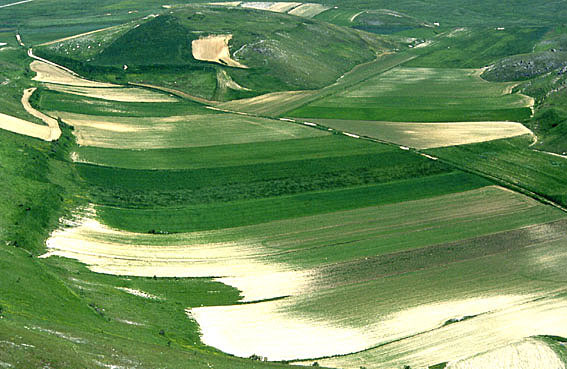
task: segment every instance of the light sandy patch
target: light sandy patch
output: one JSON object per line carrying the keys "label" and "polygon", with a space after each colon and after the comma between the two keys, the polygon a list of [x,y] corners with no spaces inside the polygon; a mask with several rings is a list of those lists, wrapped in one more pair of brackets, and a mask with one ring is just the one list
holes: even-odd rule
{"label": "light sandy patch", "polygon": [[74,343],[86,343],[86,340],[85,340],[81,338],[74,337],[62,332],[44,328],[36,326],[24,326],[25,329],[38,331],[50,334],[66,340],[70,341]]}
{"label": "light sandy patch", "polygon": [[287,12],[301,5],[301,3],[297,2],[277,2],[267,9],[274,12],[283,13]]}
{"label": "light sandy patch", "polygon": [[26,45],[23,42],[20,34],[16,34],[16,39],[19,45],[23,47]]}
{"label": "light sandy patch", "polygon": [[239,1],[235,1],[231,2],[214,2],[208,3],[208,5],[212,5],[225,6],[236,7],[238,6],[243,2]]}
{"label": "light sandy patch", "polygon": [[178,100],[175,97],[160,93],[140,88],[106,88],[92,87],[70,86],[54,84],[47,84],[48,88],[55,91],[93,98],[111,101],[128,102],[175,102]]}
{"label": "light sandy patch", "polygon": [[541,369],[545,368],[552,369],[565,369],[565,365],[560,358],[549,345],[537,339],[526,339],[524,341],[490,351],[471,358],[465,359],[450,363],[446,368],[451,369],[507,369],[511,368],[518,369]]}
{"label": "light sandy patch", "polygon": [[189,315],[199,323],[202,333],[202,341],[206,344],[240,357],[248,357],[254,354],[266,357],[270,360],[287,360],[297,358],[304,358],[317,357],[349,353],[355,348],[369,347],[371,340],[365,335],[363,330],[356,330],[345,327],[336,327],[325,322],[289,314],[285,310],[286,302],[282,300],[237,306],[205,307],[188,310]]}
{"label": "light sandy patch", "polygon": [[221,70],[217,72],[217,79],[218,83],[221,87],[233,89],[233,90],[250,91],[250,89],[241,86],[237,83],[229,76],[225,70]]}
{"label": "light sandy patch", "polygon": [[426,41],[414,46],[414,48],[423,48],[431,45],[433,41],[429,40],[427,41]]}
{"label": "light sandy patch", "polygon": [[129,294],[147,299],[156,300],[162,300],[158,296],[145,292],[135,289],[123,287],[116,287],[116,289],[123,291]]}
{"label": "light sandy patch", "polygon": [[266,357],[270,360],[283,360],[304,359],[347,354],[361,351],[385,343],[431,330],[443,326],[448,320],[481,314],[513,305],[533,298],[533,296],[495,296],[445,302],[420,306],[385,316],[376,316],[375,321],[367,321],[364,326],[352,326],[347,319],[335,321],[325,319],[325,315],[314,316],[302,315],[292,311],[296,298],[245,305],[218,307],[205,307],[190,310],[191,315],[200,324],[204,343],[236,356],[247,357],[254,354]]}
{"label": "light sandy patch", "polygon": [[118,321],[125,324],[136,326],[144,326],[145,324],[133,321],[126,319],[117,319],[117,321]]}
{"label": "light sandy patch", "polygon": [[51,141],[51,129],[47,126],[37,124],[24,120],[11,116],[0,113],[0,129],[6,130],[11,132],[36,138],[47,141]]}
{"label": "light sandy patch", "polygon": [[453,38],[457,36],[461,33],[467,31],[467,28],[461,27],[459,28],[457,28],[448,33],[446,37],[451,38]]}
{"label": "light sandy patch", "polygon": [[297,2],[243,2],[240,6],[244,8],[249,8],[253,9],[270,11],[275,12],[279,12],[281,13],[286,12],[291,9],[296,7],[302,4]]}
{"label": "light sandy patch", "polygon": [[393,122],[350,121],[336,120],[316,120],[321,124],[336,129],[349,129],[350,132],[387,141],[411,148],[423,149],[443,147],[490,141],[503,138],[515,137],[533,133],[521,123],[511,122],[459,122],[437,123],[415,123]]}
{"label": "light sandy patch", "polygon": [[[286,296],[308,290],[309,283],[309,272],[297,272],[286,266],[264,261],[271,252],[253,241],[244,241],[224,243],[203,241],[201,233],[192,233],[173,235],[153,235],[124,232],[108,228],[87,215],[77,222],[75,226],[59,229],[53,232],[47,242],[48,253],[42,257],[56,255],[76,259],[88,265],[90,269],[96,272],[118,275],[172,277],[214,277],[242,291],[244,302]],[[267,280],[272,282],[268,290],[265,284]]]}
{"label": "light sandy patch", "polygon": [[249,8],[261,10],[271,11],[273,12],[284,13],[302,4],[298,2],[245,2],[241,3],[241,7],[245,8]]}
{"label": "light sandy patch", "polygon": [[247,68],[247,66],[241,64],[231,58],[228,43],[232,39],[232,35],[213,35],[195,40],[192,41],[192,53],[194,58],[198,60],[214,62],[232,67]]}
{"label": "light sandy patch", "polygon": [[[456,361],[477,355],[484,352],[515,343],[527,337],[538,335],[550,335],[563,336],[567,335],[567,301],[561,297],[539,298],[535,297],[532,301],[520,303],[453,324],[415,336],[393,342],[368,351],[348,356],[325,359],[318,362],[323,366],[349,368],[358,368],[365,365],[368,369],[390,368],[403,367],[403,365],[420,368],[448,361]],[[497,365],[488,368],[499,368]],[[547,368],[545,365],[537,368]]]}
{"label": "light sandy patch", "polygon": [[404,16],[400,13],[389,9],[381,9],[377,12],[391,16],[399,18],[403,17]]}
{"label": "light sandy patch", "polygon": [[321,4],[311,3],[307,3],[299,6],[295,8],[288,12],[288,14],[308,18],[312,18],[321,13],[331,8]]}
{"label": "light sandy patch", "polygon": [[84,79],[72,74],[67,71],[42,61],[36,60],[30,64],[31,70],[35,72],[36,76],[32,79],[39,82],[68,85],[72,86],[95,87],[121,87],[121,86],[113,84],[97,82]]}
{"label": "light sandy patch", "polygon": [[532,150],[538,152],[542,153],[556,157],[564,159],[567,159],[567,155],[554,153],[552,152],[545,151],[534,149]]}

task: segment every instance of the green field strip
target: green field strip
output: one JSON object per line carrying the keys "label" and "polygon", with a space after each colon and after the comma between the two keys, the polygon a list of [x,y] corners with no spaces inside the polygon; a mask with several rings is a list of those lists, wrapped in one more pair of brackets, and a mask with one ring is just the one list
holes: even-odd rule
{"label": "green field strip", "polygon": [[173,116],[161,118],[145,118],[94,116],[79,114],[57,112],[53,114],[74,127],[78,145],[108,148],[127,149],[137,149],[199,147],[228,144],[248,143],[262,141],[276,141],[290,139],[324,136],[330,133],[319,130],[315,130],[302,126],[269,119],[230,114]]}
{"label": "green field strip", "polygon": [[133,169],[170,169],[174,170],[189,169],[226,167],[242,165],[250,165],[262,163],[275,163],[287,161],[332,158],[350,155],[377,154],[392,151],[391,147],[370,142],[356,141],[340,135],[330,135],[321,137],[265,142],[259,142],[244,144],[221,145],[192,148],[139,150],[112,149],[88,147],[77,147],[76,152],[77,160],[104,166]]}
{"label": "green field strip", "polygon": [[432,149],[426,151],[431,154],[435,155],[447,162],[500,181],[515,188],[523,189],[532,193],[534,197],[542,197],[561,206],[567,205],[566,173],[567,161],[562,158],[535,151],[530,149],[531,138],[520,137],[511,139],[446,148]]}
{"label": "green field strip", "polygon": [[[494,187],[484,188],[425,199],[328,214],[319,218],[300,218],[293,222],[278,223],[279,231],[274,223],[272,231],[266,224],[263,239],[263,245],[278,251],[281,255],[276,260],[304,266],[321,263],[325,264],[359,259],[361,264],[368,262],[365,258],[425,247],[468,239],[472,240],[477,236],[494,234],[535,224],[552,222],[565,217],[560,211],[540,204],[524,196]],[[458,255],[458,245],[449,246]],[[413,263],[404,258],[408,266]],[[352,277],[365,275],[353,273]],[[470,241],[474,246],[479,242]],[[400,264],[400,270],[405,269]]]}
{"label": "green field strip", "polygon": [[207,206],[198,205],[179,208],[150,209],[146,210],[132,210],[101,206],[97,207],[101,220],[112,227],[131,231],[144,232],[155,230],[171,232],[183,232],[226,228],[266,222],[275,220],[316,214],[416,199],[463,191],[481,187],[491,183],[478,177],[458,172],[382,184],[338,190],[307,193],[297,195],[229,203],[212,204]]}
{"label": "green field strip", "polygon": [[351,108],[333,107],[329,106],[327,107],[312,107],[302,108],[295,111],[291,112],[290,116],[295,117],[322,119],[349,119],[375,121],[418,122],[463,122],[486,121],[521,121],[529,118],[531,114],[530,108],[495,109],[496,110],[454,109],[441,109],[437,110],[431,109],[410,109],[368,108],[364,107],[358,108]]}
{"label": "green field strip", "polygon": [[389,152],[358,155],[349,155],[327,158],[289,161],[241,166],[210,168],[177,171],[167,170],[156,171],[123,169],[80,164],[77,168],[81,176],[91,186],[90,197],[92,203],[129,208],[152,208],[207,203],[215,203],[281,196],[316,191],[337,189],[356,186],[390,182],[396,180],[422,177],[452,171],[449,167],[420,156],[397,150]]}
{"label": "green field strip", "polygon": [[[554,218],[550,212],[544,216],[532,210],[515,213],[503,213],[498,216],[489,216],[486,222],[478,225],[482,232],[475,231],[474,237],[451,242],[434,244],[430,246],[416,248],[406,251],[398,250],[382,255],[365,257],[328,265],[320,269],[321,274],[325,276],[320,282],[323,287],[330,288],[357,283],[434,268],[450,264],[507,252],[517,249],[529,247],[535,244],[560,240],[567,229],[567,223],[563,216],[560,220],[538,224]],[[512,229],[485,234],[484,233],[493,231],[497,228],[488,225],[488,221],[494,222],[497,218],[499,222],[498,228],[505,229]],[[512,216],[519,217],[514,221],[509,221]],[[422,240],[421,244],[426,245],[428,240]],[[457,236],[465,238],[466,233]],[[525,225],[532,223],[536,225]]]}
{"label": "green field strip", "polygon": [[185,100],[174,103],[143,103],[131,102],[131,103],[101,100],[53,91],[45,89],[41,89],[32,95],[31,102],[34,107],[42,111],[48,111],[80,114],[96,116],[141,117],[139,118],[152,117],[163,117],[196,114],[216,114],[217,112],[203,107],[202,105]]}
{"label": "green field strip", "polygon": [[288,113],[288,115],[295,117],[339,119],[414,122],[500,121],[520,121],[531,116],[528,99],[520,95],[512,95],[507,91],[512,85],[508,83],[489,83],[480,79],[478,70],[451,69],[407,68],[397,67],[337,94],[311,103]]}

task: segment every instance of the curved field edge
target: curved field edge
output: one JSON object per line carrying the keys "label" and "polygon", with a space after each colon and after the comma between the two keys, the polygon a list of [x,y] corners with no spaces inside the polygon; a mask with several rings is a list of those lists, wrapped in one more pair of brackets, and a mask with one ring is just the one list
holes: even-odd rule
{"label": "curved field edge", "polygon": [[[310,319],[315,319],[313,322],[315,328],[319,323],[329,327],[334,327],[333,309],[326,309],[322,310],[318,309],[313,311],[304,307],[298,308],[293,308],[293,305],[298,304],[298,306],[305,305],[305,303],[315,306],[326,306],[327,302],[322,302],[330,299],[336,303],[336,296],[346,292],[343,288],[335,285],[335,283],[341,283],[342,278],[336,279],[337,274],[326,274],[330,271],[326,267],[322,269],[308,269],[309,273],[305,275],[298,274],[299,270],[293,273],[292,269],[288,271],[281,269],[281,265],[287,264],[291,262],[289,256],[293,256],[294,261],[292,264],[298,263],[296,267],[304,263],[306,259],[305,257],[314,251],[320,250],[319,253],[326,250],[318,247],[312,250],[308,247],[302,252],[300,252],[296,255],[285,253],[281,253],[274,250],[267,253],[261,250],[266,247],[271,248],[276,247],[287,247],[296,245],[298,240],[304,239],[304,235],[300,233],[296,234],[292,234],[286,237],[292,236],[297,239],[294,241],[293,239],[286,242],[282,238],[288,231],[285,229],[294,229],[297,233],[299,224],[306,231],[313,226],[311,224],[320,224],[321,228],[318,230],[314,230],[315,234],[319,234],[319,237],[323,237],[323,242],[327,239],[328,227],[321,223],[321,220],[326,218],[328,216],[318,216],[319,220],[314,220],[317,218],[310,218],[281,222],[276,222],[272,225],[268,224],[231,230],[225,230],[213,233],[209,232],[201,233],[201,232],[185,235],[171,235],[161,237],[157,235],[129,234],[124,232],[120,232],[111,230],[106,230],[103,228],[93,228],[90,232],[86,227],[82,232],[80,227],[76,229],[80,232],[76,236],[72,236],[73,232],[75,232],[73,228],[67,229],[53,235],[54,237],[51,243],[52,251],[54,255],[58,255],[58,254],[77,258],[91,264],[91,267],[99,271],[103,271],[107,273],[129,274],[131,273],[135,275],[150,275],[157,272],[161,275],[170,275],[168,276],[179,275],[185,271],[189,271],[193,268],[182,267],[183,263],[192,263],[201,264],[201,267],[206,267],[202,271],[206,273],[208,268],[208,274],[215,275],[227,273],[230,273],[219,280],[223,282],[237,287],[246,291],[248,295],[258,297],[256,298],[268,297],[267,293],[272,293],[276,291],[284,295],[291,295],[296,296],[289,300],[287,299],[272,303],[260,303],[252,305],[245,305],[241,307],[237,306],[225,309],[217,308],[210,310],[213,314],[214,320],[218,322],[225,321],[222,314],[230,311],[239,314],[247,314],[246,312],[250,310],[255,311],[251,316],[250,314],[252,320],[241,319],[227,319],[225,323],[220,325],[225,328],[222,329],[229,330],[219,335],[212,335],[222,340],[223,335],[226,336],[230,331],[230,337],[234,335],[235,330],[231,328],[231,325],[238,324],[243,324],[248,329],[236,330],[236,331],[240,332],[237,337],[241,337],[241,335],[245,335],[247,331],[254,336],[254,331],[258,333],[256,340],[236,340],[240,346],[245,345],[246,347],[245,351],[238,351],[239,355],[246,356],[251,352],[270,357],[277,360],[279,358],[290,358],[290,356],[276,356],[282,353],[275,353],[269,354],[269,352],[261,348],[269,341],[264,334],[277,334],[274,336],[279,340],[296,339],[296,335],[287,336],[286,329],[293,329],[288,325],[293,321],[295,325],[293,330],[301,328],[301,325],[313,326],[310,322],[309,324]],[[460,229],[455,230],[454,227],[457,219],[465,221],[463,225],[464,227],[468,227],[471,220],[467,221],[467,217],[471,215],[471,210],[475,209],[476,214],[484,219],[486,229],[488,230],[491,225],[499,224],[501,227],[506,223],[501,221],[497,222],[493,219],[487,218],[487,209],[481,205],[487,201],[484,195],[495,196],[493,200],[499,197],[499,200],[490,202],[493,204],[496,217],[497,216],[504,217],[509,216],[510,220],[515,219],[517,220],[520,214],[525,223],[523,224],[533,224],[532,222],[548,221],[562,217],[561,212],[556,212],[551,209],[537,203],[520,195],[515,194],[498,188],[484,188],[484,189],[472,191],[469,193],[465,193],[454,195],[447,195],[443,197],[433,198],[429,200],[422,200],[415,202],[410,202],[406,204],[396,205],[406,209],[405,211],[400,209],[394,212],[395,206],[384,206],[376,208],[377,214],[381,214],[381,217],[387,217],[384,219],[374,221],[386,230],[389,224],[396,224],[399,216],[395,216],[393,219],[386,218],[395,214],[407,214],[408,209],[414,209],[415,215],[426,222],[418,226],[428,229],[434,230],[433,232],[446,235],[446,230],[442,229],[437,229],[439,225],[432,227],[427,221],[428,218],[434,218],[429,220],[434,223],[433,224],[446,222],[452,228],[453,236],[451,237],[462,237],[465,233]],[[439,316],[435,315],[431,316],[428,324],[431,324],[433,328],[441,324],[445,321],[450,319],[457,314],[480,314],[471,312],[472,310],[465,313],[460,307],[462,305],[457,305],[453,308],[450,308],[449,312],[446,312],[447,316],[442,314]],[[490,269],[490,273],[486,274],[487,273],[481,269],[477,271],[484,281],[483,284],[491,285],[491,290],[492,288],[496,294],[503,286],[509,286],[506,282],[506,277],[499,280],[494,280],[494,270]],[[357,318],[357,315],[363,313],[360,311],[353,316],[352,313],[345,315],[350,318],[356,318],[353,322],[347,324],[344,328],[336,327],[335,333],[340,333],[341,329],[346,334],[351,331],[350,337],[352,338],[352,332],[349,327],[350,324],[355,324],[355,326],[363,322],[367,322],[364,316]],[[368,219],[373,219],[373,217],[368,217],[365,210],[361,212],[357,211],[352,212],[352,216],[356,217],[359,212],[359,221],[366,219],[365,221],[360,224],[360,231],[367,233],[369,232]],[[346,295],[351,296],[360,292],[355,288],[362,288],[368,290],[368,283],[373,283],[372,281],[362,280],[348,287],[348,285],[344,286],[353,290]],[[435,298],[444,299],[446,295],[446,291],[437,289],[439,287],[430,286],[428,290],[423,292],[429,294],[431,298]],[[197,248],[193,248],[173,247],[171,241],[174,240],[180,246],[184,244],[184,238],[189,242],[195,242],[206,247],[205,249]],[[167,259],[166,255],[170,253],[172,258],[167,260],[156,260],[152,255],[152,248],[156,247],[159,247],[163,249],[163,256]],[[259,240],[257,235],[261,234],[265,235],[267,230],[272,228],[272,232],[277,232],[269,237],[273,240],[269,242]],[[279,290],[278,289],[267,291],[262,287],[263,283],[262,281],[268,279],[273,281],[271,283],[273,287],[278,286]],[[349,225],[342,225],[337,230],[337,232],[343,232],[348,229],[355,230],[359,227],[352,223]],[[453,287],[461,294],[469,293],[470,297],[471,290],[463,289],[465,286],[460,283]],[[447,213],[447,201],[445,201],[453,198],[451,208],[460,213],[460,215]],[[472,271],[478,268],[475,263],[477,258],[468,256],[463,260],[460,261],[468,260],[467,263],[472,264]],[[297,355],[299,351],[291,350],[291,347],[296,347],[295,344],[286,345],[285,355],[293,355],[293,351]],[[395,304],[389,308],[394,312],[398,309],[403,309],[402,306],[406,306],[407,302],[400,301],[399,304]],[[294,314],[307,314],[306,317],[311,316],[307,321],[295,318],[290,318],[289,313],[293,314],[290,316],[297,316]],[[519,287],[517,286],[512,289],[507,290],[509,294],[517,294],[520,288],[525,288],[530,285],[524,285]],[[333,220],[341,223],[345,220],[345,216],[350,217],[345,213],[339,214]],[[530,289],[536,293],[542,292],[542,287],[532,283]],[[459,262],[455,262],[452,267],[456,273],[455,276],[459,276],[459,270],[468,270],[466,269],[459,269]],[[224,258],[210,260],[211,251],[214,254],[219,253],[225,256]],[[406,316],[402,314],[399,318],[401,320],[393,320],[391,324],[401,324],[402,321],[407,320]],[[393,235],[397,233],[395,230],[391,230],[384,235],[385,239],[392,239]],[[132,249],[132,241],[139,244],[140,242],[148,244],[146,246],[142,246],[136,249]],[[257,320],[261,316],[265,317],[261,319],[267,319],[266,323],[255,325],[252,322]],[[407,281],[402,281],[408,277],[405,277],[407,273],[402,273],[399,277],[402,278],[401,283],[406,286],[405,288],[409,287]],[[227,251],[236,246],[235,255],[240,255],[237,257],[231,257],[232,253],[225,254],[225,251]],[[234,235],[240,235],[237,237],[244,237],[240,244],[230,244],[236,239]],[[380,293],[379,291],[392,291],[392,288],[372,288],[371,290]],[[502,208],[501,205],[510,206],[509,201],[511,199],[515,199],[517,207],[515,206]],[[282,326],[278,327],[267,324],[267,321],[276,322],[282,322]],[[166,244],[162,246],[152,246],[154,242],[159,242],[160,238]],[[379,277],[376,281],[381,284],[388,283],[388,278],[384,279]],[[336,253],[335,249],[331,247],[332,253],[323,253],[323,255],[331,256],[332,254],[339,255],[342,253]],[[142,254],[146,254],[154,260],[152,265],[147,264],[150,259],[141,256]],[[478,195],[482,195],[473,201],[463,201],[463,198],[473,198]],[[81,251],[76,247],[82,242],[86,242],[80,247],[86,247],[85,251]],[[479,290],[473,294],[473,296],[477,293],[482,293],[484,290],[482,284],[478,286]],[[322,260],[321,255],[313,254],[313,260]],[[523,226],[521,224],[512,224],[509,225],[510,229]],[[418,204],[422,204],[423,211],[419,211],[414,207]],[[207,319],[202,314],[196,313],[198,315],[191,315],[201,319]],[[271,312],[269,306],[281,306],[275,311]],[[305,337],[310,337],[310,335],[316,334],[316,330],[315,330],[308,334],[305,330]],[[368,256],[360,255],[361,261],[363,264],[365,259],[368,260]],[[421,237],[422,242],[426,239],[434,243],[433,238]],[[190,256],[190,254],[195,252],[203,255],[196,259],[197,255]],[[311,344],[322,341],[309,338],[308,341],[312,342]],[[204,264],[198,260],[201,258],[207,258],[208,260]],[[436,203],[437,210],[436,212],[432,211],[432,205]],[[531,209],[537,213],[523,213],[528,209]],[[299,343],[297,347],[305,350],[305,345]],[[263,279],[257,278],[258,274],[263,275],[261,274],[266,274]],[[348,258],[355,256],[351,253],[344,254]],[[396,300],[388,299],[382,299],[382,301],[390,301],[389,304]],[[374,240],[370,239],[368,244],[377,244]],[[469,204],[469,208],[463,208],[461,204]],[[362,268],[359,275],[362,276],[366,274]],[[356,249],[365,249],[361,243]],[[225,348],[226,351],[237,353],[232,349]],[[369,255],[375,255],[376,251],[369,251]],[[68,242],[63,242],[66,237],[71,237]],[[377,300],[371,296],[368,296],[372,302]],[[478,235],[478,231],[472,230],[472,234]],[[346,235],[347,239],[352,239],[353,235]],[[251,292],[250,288],[254,288],[259,292]],[[276,314],[278,317],[274,316],[272,320],[269,314]],[[208,323],[203,320],[204,327],[208,327]],[[363,325],[357,329],[365,330],[365,325]],[[96,249],[100,248],[101,253],[97,255]],[[363,318],[362,322],[356,323],[356,319],[360,319]],[[549,236],[556,237],[555,233],[549,233]],[[114,239],[116,243],[109,243],[110,239]],[[364,345],[369,345],[367,337],[363,342],[368,342]],[[248,276],[245,274],[241,274],[242,272],[247,273],[253,273]],[[377,332],[384,332],[384,329],[378,329]],[[291,308],[291,310],[283,315],[281,314]],[[267,333],[260,334],[264,328]],[[272,268],[265,269],[267,268],[265,267],[271,264]],[[540,215],[533,216],[540,211],[542,211]],[[349,249],[353,247],[353,245],[346,245]],[[360,341],[348,341],[354,344]],[[304,355],[308,355],[307,351],[302,351]],[[344,313],[338,313],[344,318],[345,317]],[[324,323],[326,319],[330,319],[328,323]],[[412,227],[411,223],[405,226],[408,227]],[[284,227],[281,226],[286,223],[290,223]],[[353,269],[347,266],[351,273]],[[328,348],[333,346],[325,345],[327,350]],[[389,252],[393,252],[397,249],[386,251]],[[263,247],[258,247],[259,243],[263,245]],[[274,347],[272,344],[265,347]],[[208,337],[209,343],[217,341],[211,341]],[[321,289],[319,296],[318,293],[318,289]],[[121,242],[123,242],[123,246],[119,246]],[[115,256],[109,256],[116,252]],[[419,274],[415,276],[419,280]],[[381,321],[378,325],[385,323]],[[217,315],[215,312],[217,312],[222,315]],[[408,215],[403,215],[407,219]],[[282,233],[279,237],[277,233]],[[450,248],[454,251],[454,246]],[[481,302],[479,306],[484,306]],[[344,346],[343,342],[343,348],[351,346]],[[138,250],[141,254],[137,255]],[[249,264],[250,260],[254,263]],[[330,286],[334,286],[333,288],[329,289]],[[305,294],[306,291],[310,291],[309,293]],[[302,279],[307,282],[301,282]],[[325,354],[323,351],[319,351],[321,353]],[[494,263],[489,266],[493,267]],[[246,236],[246,234],[250,234],[250,236]],[[289,242],[289,246],[285,245]],[[398,249],[401,245],[397,245]],[[129,254],[129,258],[125,256]],[[229,266],[229,264],[233,264],[233,266]],[[280,268],[276,266],[280,264]],[[297,313],[293,311],[297,309]],[[352,348],[349,350],[357,350]],[[397,241],[402,241],[403,238]],[[79,243],[76,242],[82,239]],[[442,265],[441,269],[445,268]],[[294,279],[299,277],[299,280]],[[417,304],[417,301],[412,302]],[[384,221],[388,219],[387,223]],[[480,241],[479,245],[483,243]],[[160,273],[156,271],[161,270]],[[432,294],[433,291],[437,291],[436,292]],[[268,314],[265,316],[261,314]],[[333,219],[332,216],[329,220]],[[143,250],[147,247],[146,251]],[[119,264],[124,263],[122,266]],[[412,272],[408,275],[411,276]],[[427,278],[423,281],[426,282]],[[510,215],[504,215],[508,213]],[[86,239],[81,237],[87,237]],[[283,311],[283,307],[286,307]],[[475,207],[480,206],[480,208]],[[406,232],[410,229],[408,228]],[[206,309],[202,311],[207,311]],[[264,339],[259,338],[264,337]],[[206,259],[201,260],[205,261]]]}

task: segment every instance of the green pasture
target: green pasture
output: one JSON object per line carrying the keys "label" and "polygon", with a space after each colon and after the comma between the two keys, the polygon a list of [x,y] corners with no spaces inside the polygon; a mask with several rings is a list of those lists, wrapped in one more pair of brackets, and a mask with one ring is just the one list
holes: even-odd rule
{"label": "green pasture", "polygon": [[530,146],[532,138],[522,137],[510,139],[452,147],[426,150],[431,154],[462,167],[487,175],[497,180],[519,186],[540,195],[561,205],[567,205],[567,188],[565,188],[567,160],[544,153],[535,151]]}
{"label": "green pasture", "polygon": [[[76,151],[78,161],[110,167],[137,169],[169,169],[173,170],[226,167],[267,163],[327,158],[331,160],[337,157],[352,155],[377,154],[391,151],[391,147],[366,142],[356,141],[341,135],[330,135],[319,137],[225,145],[220,145],[191,148],[140,150],[112,149],[80,146]],[[329,150],[330,146],[334,150]]]}
{"label": "green pasture", "polygon": [[288,161],[235,166],[186,170],[139,170],[112,168],[81,164],[77,168],[80,174],[91,186],[91,201],[98,204],[128,208],[148,208],[217,203],[283,196],[309,192],[388,182],[395,180],[414,178],[451,171],[448,167],[416,155],[412,155],[400,151],[342,156],[328,158]]}
{"label": "green pasture", "polygon": [[294,117],[313,118],[413,122],[503,121],[520,121],[530,117],[530,112],[525,97],[518,95],[511,95],[505,91],[512,85],[503,83],[489,83],[481,79],[477,70],[416,68],[399,67],[385,72],[344,91],[316,101],[293,111],[287,114]]}
{"label": "green pasture", "polygon": [[148,209],[129,209],[120,207],[98,206],[97,210],[100,221],[112,227],[137,232],[148,232],[152,230],[162,232],[183,232],[227,228],[261,223],[270,221],[364,207],[435,196],[469,190],[487,185],[489,182],[478,177],[459,172],[443,174],[379,184],[324,191],[307,192],[299,194],[249,200],[178,207],[171,207]]}

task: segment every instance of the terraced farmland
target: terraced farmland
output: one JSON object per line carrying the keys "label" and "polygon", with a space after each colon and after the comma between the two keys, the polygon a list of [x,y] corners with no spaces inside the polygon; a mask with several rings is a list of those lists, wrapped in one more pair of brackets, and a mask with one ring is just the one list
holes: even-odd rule
{"label": "terraced farmland", "polygon": [[[493,4],[495,15],[488,15],[474,3],[449,12],[455,5],[436,0],[426,9],[414,1],[349,3],[237,2],[202,4],[131,2],[53,2],[52,16],[33,15],[39,0],[4,7],[14,19],[6,19],[0,46],[0,269],[0,367],[107,368],[281,368],[296,365],[336,368],[478,368],[559,369],[567,364],[566,215],[567,202],[565,156],[536,150],[544,110],[563,100],[541,86],[561,86],[560,74],[526,82],[489,82],[481,78],[484,64],[502,58],[500,69],[512,54],[539,50],[556,35],[543,25],[564,12],[537,3],[542,20],[531,18],[514,5]],[[511,9],[517,9],[517,24],[500,17]]]}

